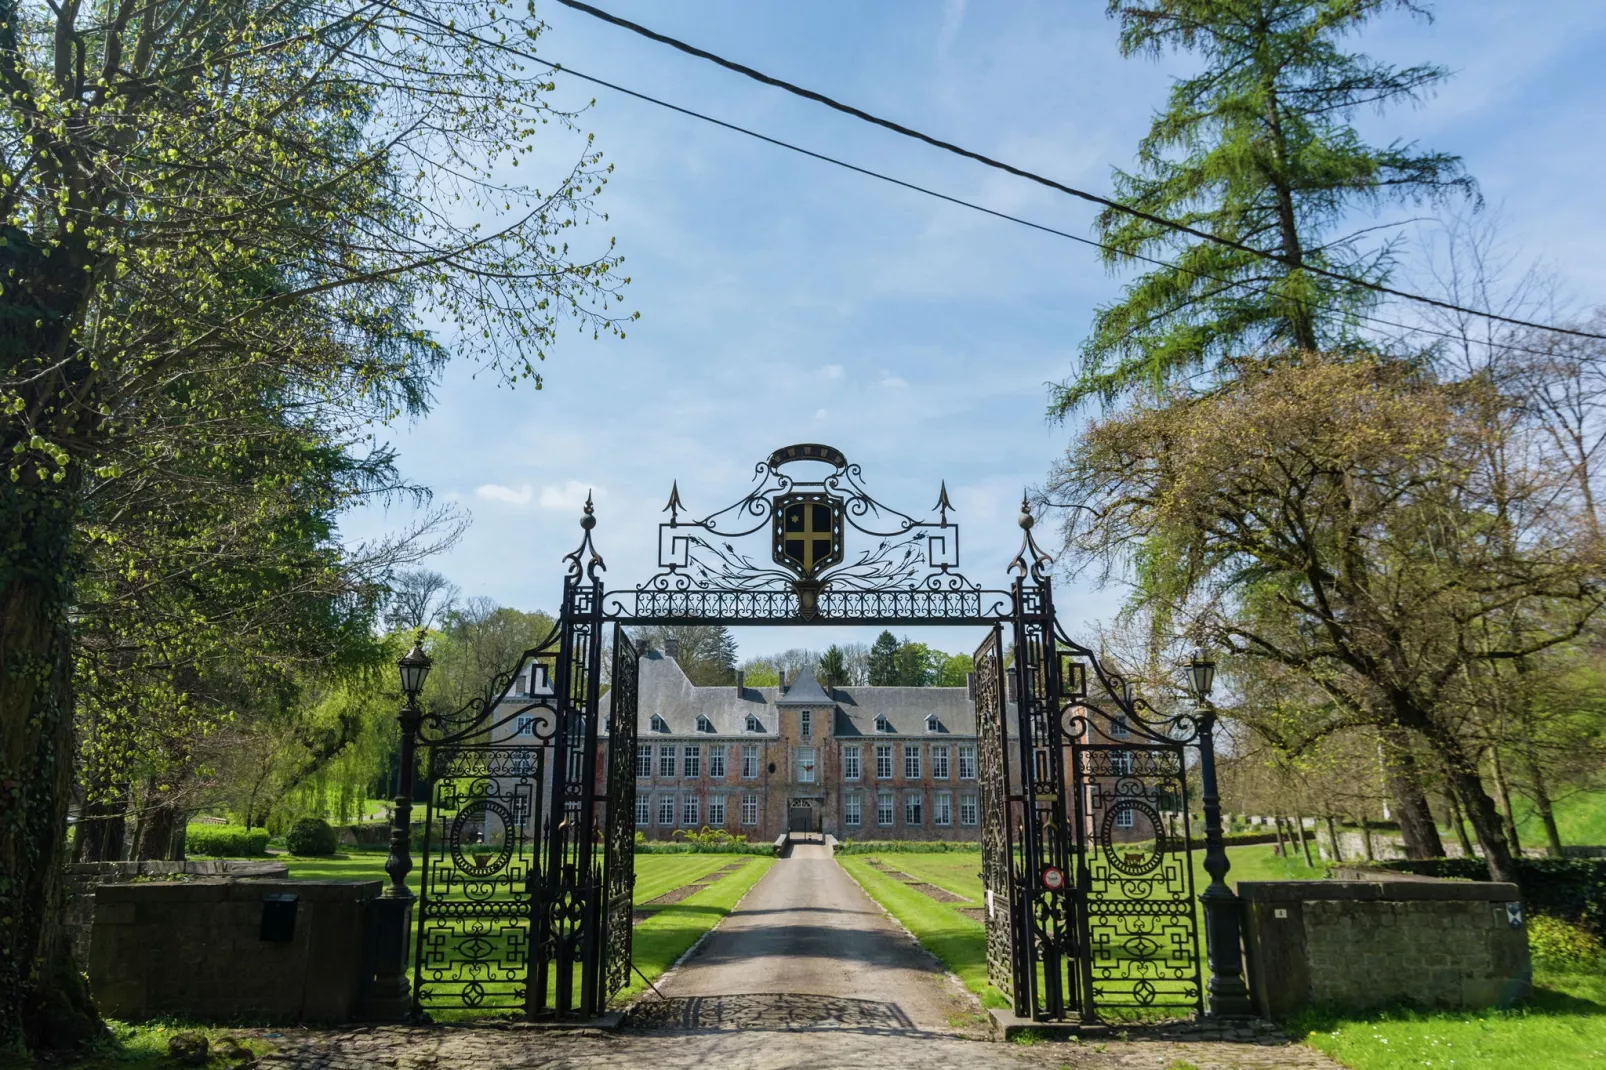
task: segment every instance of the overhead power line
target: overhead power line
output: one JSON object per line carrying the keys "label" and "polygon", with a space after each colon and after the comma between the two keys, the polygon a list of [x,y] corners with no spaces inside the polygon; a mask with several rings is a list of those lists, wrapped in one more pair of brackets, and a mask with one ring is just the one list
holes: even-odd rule
{"label": "overhead power line", "polygon": [[[1076,188],[930,135],[731,60],[577,0],[555,0],[565,6],[763,83],[915,140],[1108,209],[1180,233],[1300,270],[1382,294],[1512,326],[1605,341],[1606,334],[1510,317],[1403,290],[1317,266],[1294,263],[1283,254],[1256,248],[1134,207],[1089,191]],[[823,156],[610,84],[608,87],[821,159],[959,203],[963,202]],[[1054,233],[1093,245],[1119,256],[1165,264],[1059,231]],[[974,205],[967,206],[1044,230],[1051,229]],[[600,79],[585,79],[606,85]]]}

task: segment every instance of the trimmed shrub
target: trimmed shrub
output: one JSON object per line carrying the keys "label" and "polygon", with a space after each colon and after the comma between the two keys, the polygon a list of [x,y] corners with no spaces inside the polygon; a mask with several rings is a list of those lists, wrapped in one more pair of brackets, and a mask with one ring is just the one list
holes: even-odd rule
{"label": "trimmed shrub", "polygon": [[220,857],[261,857],[266,855],[270,832],[263,828],[248,828],[236,825],[190,824],[186,827],[185,846],[186,855],[198,855]]}
{"label": "trimmed shrub", "polygon": [[[1598,938],[1606,938],[1606,859],[1582,858],[1520,858],[1515,861],[1516,874],[1526,912],[1529,916],[1544,915],[1578,925]],[[1377,863],[1375,867],[1425,876],[1486,881],[1490,878],[1485,862],[1478,858],[1394,860]]]}
{"label": "trimmed shrub", "polygon": [[1535,966],[1562,972],[1596,972],[1606,965],[1606,950],[1597,936],[1580,926],[1555,918],[1536,913],[1526,921],[1531,955]]}
{"label": "trimmed shrub", "polygon": [[322,818],[304,817],[295,821],[285,835],[286,848],[291,854],[299,856],[331,856],[336,853],[337,839],[334,829]]}
{"label": "trimmed shrub", "polygon": [[978,842],[948,841],[840,841],[834,853],[841,855],[902,853],[948,853],[979,852],[981,848]]}

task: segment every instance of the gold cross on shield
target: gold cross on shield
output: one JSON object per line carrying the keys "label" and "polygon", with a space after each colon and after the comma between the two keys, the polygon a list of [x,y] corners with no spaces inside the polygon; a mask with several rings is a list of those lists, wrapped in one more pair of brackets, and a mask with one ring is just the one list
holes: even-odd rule
{"label": "gold cross on shield", "polygon": [[785,557],[802,570],[804,575],[810,575],[833,555],[833,520],[831,507],[826,504],[810,502],[794,502],[785,506],[782,517],[782,549]]}

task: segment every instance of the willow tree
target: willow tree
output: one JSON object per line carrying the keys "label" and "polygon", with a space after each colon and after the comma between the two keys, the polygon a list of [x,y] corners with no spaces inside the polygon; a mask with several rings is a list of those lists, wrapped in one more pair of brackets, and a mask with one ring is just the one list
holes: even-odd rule
{"label": "willow tree", "polygon": [[1256,351],[1316,351],[1344,346],[1356,336],[1356,319],[1377,296],[1362,283],[1387,279],[1394,246],[1369,241],[1373,227],[1352,228],[1355,210],[1475,190],[1457,157],[1394,142],[1382,147],[1365,143],[1350,124],[1357,110],[1418,101],[1447,76],[1434,64],[1398,68],[1343,49],[1343,39],[1388,9],[1422,12],[1415,0],[1110,0],[1109,14],[1119,22],[1122,54],[1158,56],[1175,49],[1198,57],[1198,73],[1177,80],[1139,147],[1136,169],[1115,173],[1114,198],[1151,216],[1176,222],[1232,244],[1208,241],[1128,213],[1107,209],[1096,227],[1109,267],[1145,266],[1119,300],[1098,308],[1092,330],[1081,346],[1079,368],[1053,395],[1052,411],[1062,417],[1089,399],[1110,400],[1138,387],[1168,383],[1199,370],[1210,372]]}
{"label": "willow tree", "polygon": [[[607,171],[587,137],[559,160],[535,152],[542,127],[573,128],[574,116],[549,105],[550,75],[503,46],[535,36],[540,25],[510,16],[497,1],[288,4],[257,0],[0,0],[0,458],[0,869],[0,1046],[60,1040],[84,1017],[55,914],[72,764],[74,545],[86,494],[123,475],[115,446],[138,439],[155,397],[169,400],[213,376],[255,366],[282,377],[284,398],[309,407],[359,394],[384,399],[390,416],[406,410],[410,383],[451,354],[485,363],[510,380],[531,378],[565,318],[590,333],[618,329],[619,259],[607,242],[595,256],[570,249],[568,232],[591,217]],[[197,418],[228,401],[197,390]],[[242,285],[241,269],[261,269],[259,285]]]}

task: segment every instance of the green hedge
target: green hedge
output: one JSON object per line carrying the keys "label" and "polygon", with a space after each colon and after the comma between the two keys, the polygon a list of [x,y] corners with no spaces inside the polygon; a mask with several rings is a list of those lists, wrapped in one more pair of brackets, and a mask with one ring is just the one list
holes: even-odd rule
{"label": "green hedge", "polygon": [[[1606,937],[1606,859],[1580,858],[1519,858],[1515,862],[1517,880],[1527,912],[1557,918],[1580,925],[1599,937]],[[1426,876],[1457,879],[1489,880],[1486,862],[1478,858],[1394,860],[1377,863],[1380,868]]]}
{"label": "green hedge", "polygon": [[636,854],[719,854],[742,855],[773,855],[773,845],[769,843],[749,843],[699,844],[671,841],[637,841],[634,849]]}
{"label": "green hedge", "polygon": [[859,841],[843,840],[836,846],[835,853],[841,855],[900,853],[941,853],[980,852],[981,846],[976,842],[950,841]]}
{"label": "green hedge", "polygon": [[295,821],[285,836],[285,845],[290,854],[298,856],[326,857],[335,855],[338,843],[336,834],[331,826],[321,818],[304,817]]}
{"label": "green hedge", "polygon": [[248,828],[236,825],[190,824],[186,827],[185,844],[185,854],[224,857],[261,857],[266,855],[270,836],[268,830],[261,828]]}

